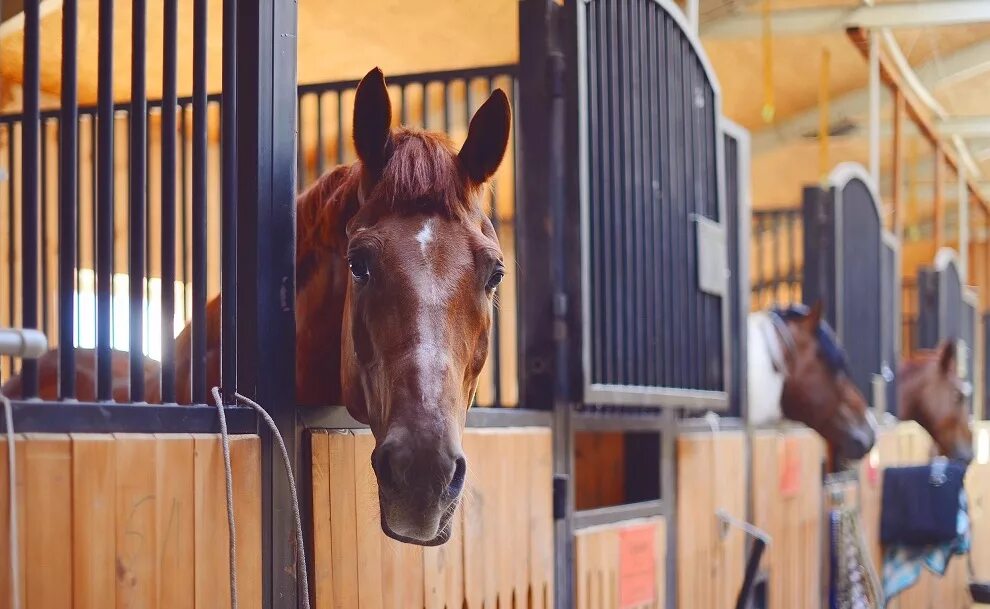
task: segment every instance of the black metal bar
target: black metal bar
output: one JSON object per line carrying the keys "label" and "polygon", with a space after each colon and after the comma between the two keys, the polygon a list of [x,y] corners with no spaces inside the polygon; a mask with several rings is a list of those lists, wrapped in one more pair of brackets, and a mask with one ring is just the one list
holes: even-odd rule
{"label": "black metal bar", "polygon": [[50,289],[48,272],[51,262],[48,252],[48,182],[48,152],[47,148],[48,122],[42,121],[40,127],[40,150],[39,155],[40,161],[39,174],[40,196],[39,221],[40,281],[40,304],[41,313],[40,328],[49,336],[53,336],[49,324],[50,319],[49,302]]}
{"label": "black metal bar", "polygon": [[[16,254],[15,223],[15,180],[17,173],[15,169],[15,126],[12,122],[7,128],[8,142],[7,150],[8,188],[7,194],[9,235],[7,249],[7,270],[9,291],[8,310],[8,323],[12,326],[16,325],[15,313],[16,315],[17,289],[15,259]],[[16,374],[15,365],[19,360],[9,357],[10,367],[9,371],[11,375]]]}
{"label": "black metal bar", "polygon": [[[337,147],[336,162],[339,165],[344,163],[345,155],[344,144],[345,146],[344,129],[343,96],[343,91],[337,92]],[[322,176],[318,174],[314,179],[318,179]]]}
{"label": "black metal bar", "polygon": [[62,4],[62,96],[58,131],[59,137],[58,191],[59,220],[58,229],[58,331],[59,369],[58,398],[64,400],[76,397],[75,316],[76,266],[79,262],[78,216],[79,186],[79,132],[78,51],[79,9],[78,0],[65,0]]}
{"label": "black metal bar", "polygon": [[[324,136],[323,127],[324,129],[323,112],[323,96],[320,94],[315,95],[316,107],[316,132],[315,155],[315,163],[317,179],[322,176],[325,170]],[[338,132],[342,127],[342,123],[338,121]]]}
{"label": "black metal bar", "polygon": [[145,0],[132,0],[131,79],[131,103],[128,117],[129,133],[129,232],[128,253],[130,397],[132,402],[144,402],[144,285],[146,265],[146,227],[147,205],[146,193],[147,165],[146,149],[147,139],[146,70],[147,5]]}
{"label": "black metal bar", "polygon": [[114,226],[113,210],[114,206],[114,166],[113,55],[113,12],[114,0],[100,0],[99,18],[98,85],[98,122],[97,179],[98,183],[96,244],[97,250],[97,271],[96,275],[97,297],[97,397],[100,401],[112,400],[111,335],[111,310],[112,302]]}
{"label": "black metal bar", "polygon": [[167,404],[176,402],[175,330],[174,325],[175,309],[176,255],[176,140],[177,118],[177,74],[178,0],[165,0],[163,19],[163,99],[161,117],[161,199],[162,218],[161,235],[162,308],[161,341],[162,347],[161,388],[162,402]]}
{"label": "black metal bar", "polygon": [[[286,440],[286,447],[300,487],[304,487],[301,433],[297,425],[295,398],[295,220],[294,216],[296,76],[296,2],[289,0],[240,0],[238,4],[238,161],[239,191],[238,338],[240,350],[238,382],[242,392],[254,398],[267,409]],[[273,607],[297,607],[300,592],[295,572],[292,514],[282,506],[288,505],[289,487],[269,431],[262,429],[262,473],[263,605]]]}
{"label": "black metal bar", "polygon": [[[188,228],[190,205],[188,188],[189,182],[188,170],[189,166],[189,155],[187,137],[188,121],[187,114],[188,104],[180,103],[179,112],[180,182],[181,206],[180,230],[181,236],[181,272],[183,289],[182,294],[182,301],[183,319],[188,322],[192,314],[188,309],[188,291],[190,287],[190,261],[189,232]],[[178,371],[187,375],[191,374],[191,370]]]}
{"label": "black metal bar", "polygon": [[208,126],[207,103],[207,0],[194,0],[193,52],[193,91],[192,176],[192,336],[192,401],[205,400],[208,392],[206,373],[207,327],[206,313],[207,289],[207,165],[207,132]]}
{"label": "black metal bar", "polygon": [[744,578],[741,589],[738,594],[736,605],[736,609],[746,609],[749,607],[753,589],[755,584],[762,555],[766,547],[766,541],[756,536],[753,540],[747,560]]}
{"label": "black metal bar", "polygon": [[[501,318],[501,307],[495,307],[493,311],[492,328],[492,355],[493,397],[492,406],[497,407],[503,407],[502,382]],[[492,226],[496,236],[500,236],[501,223],[499,214],[498,201],[499,184],[496,179],[491,181],[491,218]],[[467,118],[466,130],[470,124],[471,113],[470,92],[470,80],[465,79],[465,110]],[[488,85],[489,96],[493,90],[494,82],[489,78]],[[512,91],[508,92],[512,100]]]}
{"label": "black metal bar", "polygon": [[[22,327],[38,329],[38,246],[39,170],[40,88],[40,18],[38,2],[27,2],[24,7],[25,21],[23,43],[24,64],[23,69],[23,90],[24,118],[21,135],[22,163],[21,239]],[[28,359],[22,362],[21,375],[24,395],[29,398],[36,397],[38,390],[38,373],[36,361]]]}
{"label": "black metal bar", "polygon": [[[515,76],[519,67],[515,64],[501,64],[492,66],[461,68],[453,70],[433,71],[402,74],[388,77],[389,85],[400,86],[461,78],[483,78],[506,75]],[[298,90],[300,94],[319,93],[333,91],[342,91],[355,89],[360,81],[356,80],[348,80],[331,82],[300,84]]]}
{"label": "black metal bar", "polygon": [[[138,407],[129,404],[79,403],[68,405],[58,402],[31,401],[27,402],[13,402],[14,428],[20,433],[205,433],[215,434],[220,432],[216,408],[211,406],[158,406],[146,405]],[[257,420],[253,410],[243,407],[227,407],[226,412],[228,434],[252,434],[257,432]],[[0,431],[6,426],[0,417]]]}
{"label": "black metal bar", "polygon": [[304,127],[302,106],[304,95],[300,94],[297,98],[297,148],[296,152],[297,172],[297,179],[296,190],[299,194],[305,189],[308,184],[304,145],[302,134],[304,133]]}
{"label": "black metal bar", "polygon": [[223,44],[222,145],[222,232],[221,277],[222,285],[221,316],[221,383],[225,403],[232,404],[237,386],[237,223],[237,119],[236,86],[237,30],[236,0],[223,0]]}

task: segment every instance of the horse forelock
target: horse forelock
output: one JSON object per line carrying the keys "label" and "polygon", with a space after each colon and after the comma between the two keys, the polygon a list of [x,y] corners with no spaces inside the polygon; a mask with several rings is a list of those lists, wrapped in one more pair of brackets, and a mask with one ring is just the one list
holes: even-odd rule
{"label": "horse forelock", "polygon": [[385,206],[385,211],[402,214],[436,214],[451,219],[466,217],[476,206],[473,195],[475,189],[469,184],[452,143],[444,134],[404,128],[393,130],[390,157],[371,193],[371,198]]}

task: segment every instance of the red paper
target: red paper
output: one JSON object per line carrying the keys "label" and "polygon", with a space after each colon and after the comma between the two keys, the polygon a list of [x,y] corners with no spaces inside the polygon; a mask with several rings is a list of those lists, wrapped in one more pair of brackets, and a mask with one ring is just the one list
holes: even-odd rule
{"label": "red paper", "polygon": [[878,458],[875,448],[869,455],[866,461],[866,471],[867,479],[872,487],[877,487],[879,482],[879,477]]}
{"label": "red paper", "polygon": [[783,453],[780,465],[780,492],[783,497],[790,497],[795,495],[800,491],[801,482],[800,478],[802,469],[801,465],[800,443],[797,438],[786,438],[784,441]]}
{"label": "red paper", "polygon": [[654,603],[656,593],[655,525],[645,525],[626,529],[620,532],[619,608],[626,609]]}

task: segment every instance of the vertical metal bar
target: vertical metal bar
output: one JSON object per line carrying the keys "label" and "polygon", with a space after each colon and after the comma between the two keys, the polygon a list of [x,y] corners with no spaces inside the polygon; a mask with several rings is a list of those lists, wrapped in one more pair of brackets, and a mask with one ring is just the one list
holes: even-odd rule
{"label": "vertical metal bar", "polygon": [[[408,85],[402,84],[404,85],[400,85],[400,124],[403,126],[408,126],[409,120],[408,112],[407,95],[406,93]],[[342,127],[338,126],[338,130]]]}
{"label": "vertical metal bar", "polygon": [[176,162],[177,72],[178,0],[165,0],[163,20],[163,69],[161,123],[161,186],[162,224],[161,228],[162,310],[161,342],[162,348],[161,394],[163,403],[175,403],[176,397],[175,331],[174,325],[175,307],[176,253],[175,249],[176,235]]}
{"label": "vertical metal bar", "polygon": [[223,389],[225,403],[233,404],[237,383],[237,223],[237,144],[236,63],[237,54],[236,35],[236,0],[224,0],[223,6],[222,145],[222,231],[221,244],[222,248],[221,275],[222,286],[221,315],[221,385]]}
{"label": "vertical metal bar", "polygon": [[113,51],[113,16],[114,0],[100,0],[99,18],[98,85],[98,125],[97,178],[98,182],[96,243],[97,251],[97,399],[103,401],[112,400],[111,337],[111,302],[113,275],[113,248],[114,166]]}
{"label": "vertical metal bar", "polygon": [[772,213],[772,227],[774,247],[773,254],[773,277],[772,282],[775,302],[780,299],[780,284],[782,275],[783,241],[781,237],[781,216],[779,212]]}
{"label": "vertical metal bar", "polygon": [[307,182],[306,177],[305,151],[303,147],[303,133],[304,129],[302,111],[302,102],[306,95],[299,95],[297,101],[297,149],[296,154],[297,170],[297,193],[301,193],[305,187]]}
{"label": "vertical metal bar", "polygon": [[40,302],[41,316],[40,327],[46,334],[51,335],[49,308],[49,298],[50,290],[48,269],[50,268],[50,258],[47,254],[48,250],[48,194],[47,179],[48,175],[47,146],[48,120],[46,119],[41,122],[40,129],[40,163],[39,172],[40,194],[39,224],[40,278]]}
{"label": "vertical metal bar", "polygon": [[[324,125],[323,116],[323,96],[320,92],[314,95],[316,103],[316,132],[315,155],[316,179],[318,179],[324,174],[326,156],[324,152],[324,133],[323,129]],[[342,126],[338,125],[338,131]],[[340,151],[338,151],[338,156],[340,155]]]}
{"label": "vertical metal bar", "polygon": [[[493,311],[492,336],[493,407],[503,407],[502,384],[502,360],[501,337],[501,307],[495,307]],[[491,191],[491,220],[494,232],[499,237],[501,229],[498,202],[498,182],[493,179]],[[469,127],[472,114],[472,108],[469,79],[465,79],[465,130]],[[488,94],[490,95],[494,88],[494,83],[490,77],[488,83]],[[514,99],[511,89],[508,93],[509,99]]]}
{"label": "vertical metal bar", "polygon": [[[190,256],[188,223],[189,217],[189,197],[188,190],[189,178],[188,174],[189,160],[187,136],[188,122],[187,111],[189,104],[185,103],[180,106],[179,112],[180,170],[181,216],[180,220],[181,242],[181,270],[183,290],[182,297],[183,319],[188,323],[190,315],[187,304],[188,300],[187,293],[190,286],[189,268]],[[184,370],[181,374],[191,374],[191,370]]]}
{"label": "vertical metal bar", "polygon": [[130,207],[128,257],[130,381],[130,398],[132,402],[144,402],[144,346],[143,342],[144,320],[144,287],[146,260],[146,226],[147,204],[146,196],[147,164],[146,150],[147,128],[146,73],[145,67],[147,27],[146,0],[132,0],[131,81],[131,99],[129,115],[129,203]]}
{"label": "vertical metal bar", "polygon": [[206,301],[207,279],[207,130],[208,126],[207,105],[207,11],[208,5],[206,0],[194,0],[193,69],[192,200],[192,325],[192,403],[199,403],[207,399],[206,359],[207,339]]}
{"label": "vertical metal bar", "polygon": [[344,91],[340,89],[337,93],[337,150],[336,161],[338,165],[343,164],[345,157],[344,142],[345,144],[344,131],[345,125],[343,107]]}
{"label": "vertical metal bar", "polygon": [[[238,289],[241,293],[238,320],[240,350],[238,382],[243,391],[265,406],[283,435],[292,464],[302,485],[300,430],[296,426],[295,391],[295,284],[294,165],[296,90],[296,2],[292,0],[240,0],[238,8],[238,110],[239,240]],[[270,434],[265,428],[262,432],[262,469],[263,605],[267,607],[297,607],[299,594],[292,540],[293,521],[290,510],[283,509],[290,490]]]}
{"label": "vertical metal bar", "polygon": [[[22,316],[21,325],[26,328],[38,329],[38,246],[39,168],[40,89],[40,18],[38,2],[26,2],[24,8],[25,21],[23,43],[24,64],[23,71],[23,84],[24,116],[21,135],[22,145],[22,169],[21,246]],[[38,390],[37,361],[27,359],[22,362],[22,393],[25,398],[36,397]]]}
{"label": "vertical metal bar", "polygon": [[[7,153],[8,186],[7,193],[8,228],[7,251],[7,278],[9,287],[8,312],[8,323],[13,327],[16,323],[15,316],[16,312],[17,290],[15,261],[16,257],[15,219],[15,184],[17,173],[15,169],[15,121],[7,124]],[[11,356],[9,370],[11,375],[16,374],[15,366],[17,361]]]}
{"label": "vertical metal bar", "polygon": [[59,136],[58,195],[59,199],[58,250],[58,328],[59,374],[58,397],[63,400],[76,398],[76,361],[74,348],[75,330],[75,308],[74,304],[76,267],[79,257],[78,221],[79,181],[79,98],[77,81],[79,13],[78,0],[64,0],[62,4],[62,107],[59,112]]}
{"label": "vertical metal bar", "polygon": [[[450,102],[449,87],[450,83],[447,79],[442,82],[443,121],[443,133],[450,135]],[[489,88],[491,88],[491,84],[489,84]]]}

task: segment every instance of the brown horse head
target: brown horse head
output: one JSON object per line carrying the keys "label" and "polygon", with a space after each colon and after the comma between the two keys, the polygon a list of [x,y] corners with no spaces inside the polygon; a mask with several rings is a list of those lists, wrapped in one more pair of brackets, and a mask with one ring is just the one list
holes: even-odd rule
{"label": "brown horse head", "polygon": [[930,434],[942,455],[969,463],[973,458],[972,435],[969,424],[968,400],[971,393],[970,385],[958,376],[956,342],[948,339],[933,350],[919,350],[909,359],[902,363],[898,381],[899,398],[898,403],[898,416],[903,420],[915,420]]}
{"label": "brown horse head", "polygon": [[781,317],[791,338],[787,346],[786,363],[788,370],[781,397],[781,407],[784,417],[804,423],[820,434],[827,442],[833,454],[848,459],[859,459],[870,451],[875,441],[875,423],[866,401],[848,374],[844,354],[827,323],[822,318],[822,307],[820,302],[809,309],[794,306],[782,313]]}
{"label": "brown horse head", "polygon": [[[300,230],[298,346],[300,399],[305,403],[318,400],[332,384],[326,365],[339,357],[339,395],[353,417],[369,425],[377,442],[371,460],[378,480],[382,530],[397,540],[426,545],[442,544],[450,535],[449,523],[465,481],[466,465],[460,438],[488,351],[494,294],[505,273],[498,237],[480,205],[485,183],[498,168],[508,144],[511,107],[505,94],[497,89],[475,114],[459,152],[444,135],[393,127],[389,96],[382,73],[375,68],[361,82],[355,94],[353,136],[359,162],[331,173],[314,186],[322,212],[300,201]],[[339,319],[339,352],[333,354],[333,318]],[[341,302],[325,296],[339,289],[345,294]]]}

